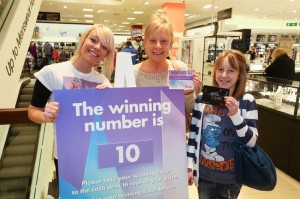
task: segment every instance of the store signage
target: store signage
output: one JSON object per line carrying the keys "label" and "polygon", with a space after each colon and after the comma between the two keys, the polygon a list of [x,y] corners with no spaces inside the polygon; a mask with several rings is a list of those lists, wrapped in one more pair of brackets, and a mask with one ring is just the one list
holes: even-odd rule
{"label": "store signage", "polygon": [[[26,37],[26,30],[28,30],[28,28],[30,20],[30,16],[31,16],[34,4],[34,0],[33,2],[32,0],[28,7],[25,17],[23,18],[24,20],[22,26],[19,27],[19,30],[17,34],[16,32],[16,41],[15,45],[11,44],[12,45],[12,49],[11,50],[12,54],[10,58],[9,56],[8,59],[6,63],[6,69],[8,76],[11,76],[13,74],[15,65],[16,66],[18,66],[17,64],[20,59],[19,60],[20,51],[25,47],[22,44],[24,38],[24,34]],[[5,61],[4,62],[5,64]]]}
{"label": "store signage", "polygon": [[218,21],[231,18],[232,16],[232,8],[228,8],[230,9],[226,9],[218,12],[217,15],[217,19]]}
{"label": "store signage", "polygon": [[286,26],[289,27],[296,26],[300,26],[300,23],[294,22],[290,22],[292,23],[286,23]]}
{"label": "store signage", "polygon": [[54,12],[39,12],[37,20],[52,21],[60,21],[60,13]]}
{"label": "store signage", "polygon": [[131,28],[131,40],[136,40],[139,39],[137,38],[142,39],[142,26],[140,25],[132,25]]}
{"label": "store signage", "polygon": [[72,89],[54,91],[54,99],[60,103],[60,112],[56,122],[57,145],[59,161],[59,187],[61,199],[84,198],[118,198],[123,199],[132,197],[142,199],[157,198],[162,199],[177,198],[188,199],[186,163],[186,157],[184,99],[183,90],[171,90],[167,87],[154,87],[138,88],[129,88],[87,89]]}

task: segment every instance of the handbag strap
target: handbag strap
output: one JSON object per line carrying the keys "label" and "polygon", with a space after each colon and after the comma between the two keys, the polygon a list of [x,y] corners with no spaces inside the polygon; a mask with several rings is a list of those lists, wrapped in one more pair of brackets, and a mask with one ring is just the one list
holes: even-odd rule
{"label": "handbag strap", "polygon": [[238,104],[240,112],[240,115],[244,118],[242,110],[243,104],[243,96],[245,95],[241,96],[239,100],[238,99]]}
{"label": "handbag strap", "polygon": [[178,66],[177,62],[171,59],[172,67],[173,65],[174,70],[179,70],[179,66]]}

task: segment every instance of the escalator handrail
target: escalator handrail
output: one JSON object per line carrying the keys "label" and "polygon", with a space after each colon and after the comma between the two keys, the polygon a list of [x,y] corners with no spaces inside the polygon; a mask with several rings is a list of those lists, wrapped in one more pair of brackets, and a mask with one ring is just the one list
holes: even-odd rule
{"label": "escalator handrail", "polygon": [[28,117],[28,108],[8,108],[6,109],[0,109],[0,125],[9,124],[16,124],[29,123],[33,123]]}

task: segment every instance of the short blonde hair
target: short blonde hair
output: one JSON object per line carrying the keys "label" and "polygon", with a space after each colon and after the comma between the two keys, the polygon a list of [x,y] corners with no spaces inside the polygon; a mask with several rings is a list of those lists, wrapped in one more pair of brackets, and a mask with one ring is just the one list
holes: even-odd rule
{"label": "short blonde hair", "polygon": [[109,79],[111,75],[113,70],[114,60],[114,51],[115,47],[114,42],[114,36],[112,32],[107,26],[100,24],[94,24],[94,25],[88,28],[82,35],[80,39],[76,50],[73,57],[72,56],[70,60],[74,63],[79,59],[82,46],[90,32],[93,30],[96,30],[98,36],[101,43],[102,44],[106,47],[108,51],[105,57],[104,56],[104,61],[105,63],[102,69],[102,73]]}
{"label": "short blonde hair", "polygon": [[283,48],[279,48],[281,47],[277,48],[273,51],[273,52],[271,56],[273,60],[273,61],[277,59],[277,58],[288,54],[287,50]]}
{"label": "short blonde hair", "polygon": [[174,29],[173,25],[169,18],[164,14],[166,13],[154,13],[150,18],[146,26],[144,33],[144,39],[147,40],[151,35],[157,31],[161,30],[165,30],[170,40],[171,44],[173,43],[173,39],[174,37],[173,33]]}
{"label": "short blonde hair", "polygon": [[233,69],[237,70],[238,74],[239,73],[237,82],[236,83],[235,88],[232,95],[236,100],[239,100],[240,96],[241,98],[245,92],[245,90],[247,79],[246,60],[244,54],[239,51],[235,50],[228,50],[223,52],[218,56],[218,57],[215,62],[213,76],[213,84],[214,86],[218,86],[218,84],[216,80],[216,73],[219,68],[223,63],[226,58],[228,59],[228,62]]}

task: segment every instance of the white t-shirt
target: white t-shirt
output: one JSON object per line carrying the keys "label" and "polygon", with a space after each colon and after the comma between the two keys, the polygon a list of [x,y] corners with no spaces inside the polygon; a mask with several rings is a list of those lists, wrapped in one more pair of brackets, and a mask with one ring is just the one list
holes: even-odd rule
{"label": "white t-shirt", "polygon": [[[34,74],[37,79],[49,90],[52,92],[51,97],[50,95],[49,101],[54,101],[53,95],[53,90],[71,89],[88,88],[95,88],[99,84],[104,84],[109,87],[113,87],[109,81],[106,77],[95,70],[93,70],[89,73],[84,73],[80,72],[74,67],[70,61],[66,61],[68,62],[63,62],[46,66],[42,69]],[[54,149],[54,157],[57,158],[56,133],[54,133],[55,144]]]}

